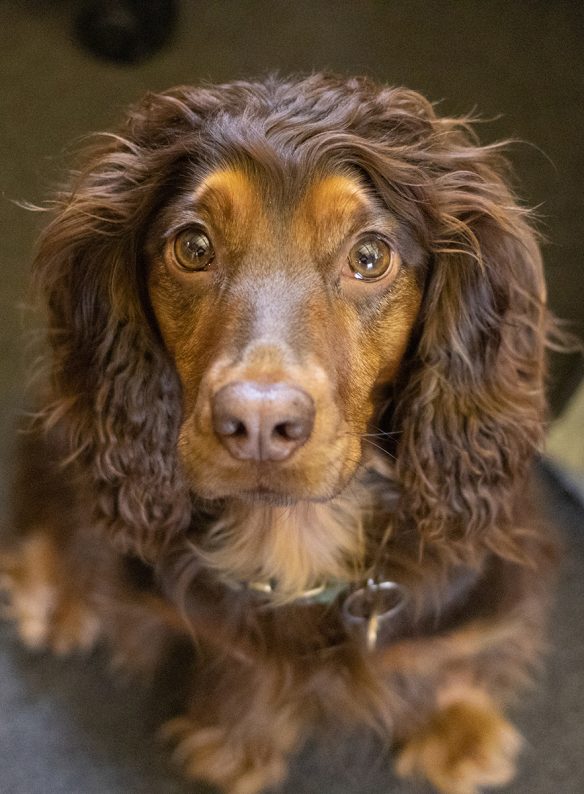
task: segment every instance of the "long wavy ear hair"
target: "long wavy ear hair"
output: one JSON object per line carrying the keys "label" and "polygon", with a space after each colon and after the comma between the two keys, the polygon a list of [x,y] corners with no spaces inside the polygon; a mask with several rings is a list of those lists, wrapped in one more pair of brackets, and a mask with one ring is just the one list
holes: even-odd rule
{"label": "long wavy ear hair", "polygon": [[[471,563],[481,549],[490,548],[512,559],[521,555],[514,541],[523,517],[516,515],[518,495],[525,486],[531,464],[543,440],[545,355],[546,339],[552,324],[545,306],[546,296],[539,246],[526,210],[518,205],[508,186],[508,166],[497,145],[481,147],[467,122],[437,118],[432,107],[417,94],[397,91],[386,92],[387,128],[400,131],[390,144],[400,156],[377,160],[371,172],[378,188],[399,213],[418,216],[415,223],[425,236],[424,244],[430,253],[419,325],[386,419],[397,440],[395,470],[401,494],[398,523],[421,535],[422,542],[445,560]],[[376,116],[377,127],[385,121]]]}
{"label": "long wavy ear hair", "polygon": [[64,427],[69,435],[72,455],[91,481],[99,521],[106,526],[119,546],[145,558],[152,558],[158,547],[189,522],[190,502],[177,459],[176,440],[181,415],[180,386],[151,319],[146,294],[141,238],[150,218],[168,194],[180,185],[181,175],[188,171],[202,117],[214,98],[202,90],[191,95],[188,107],[180,98],[180,92],[151,96],[131,112],[121,134],[101,136],[73,177],[72,187],[57,197],[54,218],[42,236],[34,266],[36,285],[47,305],[52,364],[50,398],[44,410],[46,425]]}

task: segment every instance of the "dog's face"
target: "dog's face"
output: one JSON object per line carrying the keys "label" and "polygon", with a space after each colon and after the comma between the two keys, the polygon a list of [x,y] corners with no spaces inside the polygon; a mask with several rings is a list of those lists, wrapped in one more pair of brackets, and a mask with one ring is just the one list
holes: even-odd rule
{"label": "dog's face", "polygon": [[[120,544],[152,559],[169,539],[192,525],[193,496],[218,500],[217,509],[250,500],[274,505],[326,501],[342,490],[380,439],[365,435],[381,427],[393,440],[376,484],[384,505],[397,505],[391,526],[411,528],[446,555],[472,556],[474,543],[504,547],[518,489],[542,435],[544,348],[547,320],[541,259],[533,232],[506,185],[504,164],[494,147],[481,147],[465,122],[439,117],[424,98],[408,90],[378,86],[367,80],[314,75],[302,80],[279,80],[179,89],[148,97],[129,113],[121,134],[103,138],[90,154],[42,239],[36,263],[36,278],[47,300],[53,350],[51,423],[67,416],[75,457],[84,458],[89,480],[95,483],[99,516]],[[367,491],[369,477],[354,482]],[[277,557],[285,564],[289,547]]]}
{"label": "dog's face", "polygon": [[183,411],[178,450],[195,494],[209,498],[234,496],[278,503],[331,498],[349,481],[362,459],[362,440],[374,413],[376,388],[395,377],[420,305],[423,252],[370,188],[352,172],[325,172],[300,180],[291,173],[278,180],[253,165],[232,164],[208,171],[162,209],[148,238],[150,298],[161,334],[178,372],[182,387]]}

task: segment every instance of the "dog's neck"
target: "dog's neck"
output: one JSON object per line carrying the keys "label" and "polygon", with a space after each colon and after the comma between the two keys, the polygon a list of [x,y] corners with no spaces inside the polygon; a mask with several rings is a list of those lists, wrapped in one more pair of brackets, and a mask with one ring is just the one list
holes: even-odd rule
{"label": "dog's neck", "polygon": [[263,504],[251,504],[234,500],[227,504],[221,516],[212,523],[198,550],[206,563],[228,581],[237,582],[276,581],[275,597],[283,602],[294,600],[310,589],[331,581],[348,583],[362,580],[365,554],[365,535],[363,519],[366,512],[363,493],[356,499],[356,488],[351,488],[350,494],[340,496],[326,503],[300,502],[290,506],[274,506]]}

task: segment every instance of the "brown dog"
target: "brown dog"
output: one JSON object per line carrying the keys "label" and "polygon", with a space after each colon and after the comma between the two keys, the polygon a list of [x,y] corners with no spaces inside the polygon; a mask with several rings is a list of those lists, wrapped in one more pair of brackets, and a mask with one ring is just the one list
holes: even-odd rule
{"label": "brown dog", "polygon": [[104,641],[118,658],[150,671],[188,637],[198,668],[184,714],[166,728],[189,775],[211,780],[232,794],[254,794],[284,778],[287,757],[314,723],[340,719],[374,725],[397,749],[397,772],[427,777],[442,793],[466,794],[511,780],[519,738],[501,712],[539,657],[551,553],[525,498],[530,466],[542,438],[544,351],[548,323],[540,255],[526,216],[507,187],[498,146],[480,147],[466,122],[437,117],[429,103],[411,91],[379,87],[366,80],[317,75],[295,81],[278,80],[176,90],[150,96],[130,113],[120,135],[106,135],[84,161],[41,240],[34,272],[48,306],[52,372],[41,420],[25,441],[14,547],[4,556],[13,613],[25,642],[62,652]]}

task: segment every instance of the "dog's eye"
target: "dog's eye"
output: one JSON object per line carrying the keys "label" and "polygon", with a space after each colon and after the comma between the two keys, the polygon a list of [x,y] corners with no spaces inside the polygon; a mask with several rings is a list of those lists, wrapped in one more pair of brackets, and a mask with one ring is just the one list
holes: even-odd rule
{"label": "dog's eye", "polygon": [[208,236],[201,230],[197,228],[189,228],[179,233],[174,240],[174,255],[176,260],[181,268],[190,271],[199,271],[204,270],[210,265],[214,258],[215,254],[212,244]]}
{"label": "dog's eye", "polygon": [[370,281],[380,279],[392,268],[397,267],[398,254],[392,250],[386,242],[373,234],[363,238],[351,249],[348,259],[348,263],[355,279]]}

